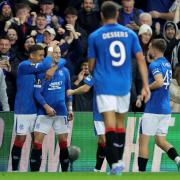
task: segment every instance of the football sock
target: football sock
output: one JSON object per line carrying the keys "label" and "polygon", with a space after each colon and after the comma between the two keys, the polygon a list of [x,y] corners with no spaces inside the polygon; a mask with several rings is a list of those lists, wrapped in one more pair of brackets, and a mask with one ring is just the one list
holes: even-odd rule
{"label": "football sock", "polygon": [[117,137],[117,142],[118,146],[117,146],[119,158],[119,160],[122,160],[123,155],[124,151],[125,139],[125,129],[123,128],[118,128],[116,129]]}
{"label": "football sock", "polygon": [[106,129],[106,135],[105,133],[106,139],[106,146],[105,150],[106,154],[106,158],[109,164],[110,168],[112,168],[112,164],[115,163],[117,163],[119,159],[118,160],[118,156],[117,143],[116,145],[117,139],[117,135],[115,129],[109,128],[110,129]]}
{"label": "football sock", "polygon": [[67,145],[67,141],[63,141],[59,143],[60,149],[60,155],[59,159],[60,159],[61,168],[62,172],[64,172],[68,171],[69,163],[69,153]]}
{"label": "football sock", "polygon": [[18,169],[19,164],[21,156],[21,153],[24,142],[23,142],[16,140],[15,141],[11,152],[12,162],[12,169],[13,171],[17,171]]}
{"label": "football sock", "polygon": [[42,144],[38,143],[33,142],[35,143],[33,143],[33,148],[31,152],[30,163],[30,167],[32,172],[37,171],[41,170],[40,169],[42,158]]}
{"label": "football sock", "polygon": [[96,164],[95,169],[100,170],[101,170],[102,165],[105,157],[105,144],[101,143],[98,143],[98,146],[96,154]]}
{"label": "football sock", "polygon": [[146,171],[146,167],[148,160],[148,159],[140,157],[138,157],[138,163],[139,171]]}
{"label": "football sock", "polygon": [[177,157],[179,156],[175,148],[173,147],[169,149],[167,153],[169,158],[174,161],[176,158]]}

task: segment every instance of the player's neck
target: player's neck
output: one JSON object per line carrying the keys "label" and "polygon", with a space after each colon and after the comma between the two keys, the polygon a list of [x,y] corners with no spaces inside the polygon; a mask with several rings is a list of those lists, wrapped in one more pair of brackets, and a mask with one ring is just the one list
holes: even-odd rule
{"label": "player's neck", "polygon": [[157,53],[155,57],[156,59],[164,57],[165,56],[161,53]]}
{"label": "player's neck", "polygon": [[108,19],[104,20],[103,24],[105,25],[110,24],[117,24],[117,20],[113,19]]}

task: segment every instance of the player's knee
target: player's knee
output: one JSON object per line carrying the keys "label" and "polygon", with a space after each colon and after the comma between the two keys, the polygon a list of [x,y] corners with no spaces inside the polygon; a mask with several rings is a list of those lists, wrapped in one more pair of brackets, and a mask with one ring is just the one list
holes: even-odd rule
{"label": "player's knee", "polygon": [[26,136],[16,136],[14,143],[15,146],[19,147],[23,147],[24,143],[26,139]]}
{"label": "player's knee", "polygon": [[59,146],[61,150],[64,149],[68,148],[67,147],[67,140],[63,141],[61,141],[59,142]]}
{"label": "player's knee", "polygon": [[105,136],[103,135],[99,135],[98,138],[98,144],[105,144]]}
{"label": "player's knee", "polygon": [[157,138],[155,140],[156,145],[161,148],[164,147],[165,143],[165,141],[163,140],[161,140]]}

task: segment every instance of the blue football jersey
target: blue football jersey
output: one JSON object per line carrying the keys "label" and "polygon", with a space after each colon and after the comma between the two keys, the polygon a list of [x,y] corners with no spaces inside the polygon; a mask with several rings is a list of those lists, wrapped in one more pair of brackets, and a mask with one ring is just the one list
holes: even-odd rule
{"label": "blue football jersey", "polygon": [[[36,75],[40,73],[44,72],[50,68],[52,63],[52,58],[50,57],[46,57],[42,62],[33,64],[30,60],[26,60],[20,63],[18,68],[17,77],[17,89],[15,101],[15,105],[14,110],[15,108],[15,114],[35,114],[37,113],[37,109],[36,102],[34,98],[34,84],[36,80]],[[60,68],[64,66],[65,62],[64,58],[63,60],[58,63],[58,68]]]}
{"label": "blue football jersey", "polygon": [[[96,121],[103,121],[103,116],[99,113],[97,105],[96,96],[95,88],[94,87],[93,94],[93,120]],[[84,83],[88,85],[90,87],[92,87],[94,84],[94,80],[92,76],[90,75],[89,75],[84,79]]]}
{"label": "blue football jersey", "polygon": [[169,114],[171,113],[170,102],[170,95],[169,88],[172,76],[172,72],[170,63],[168,62],[166,58],[162,57],[163,58],[159,58],[152,62],[149,66],[149,84],[150,84],[155,81],[154,76],[158,74],[162,74],[164,82],[164,85],[161,87],[157,89],[151,91],[151,97],[149,101],[147,103],[145,107],[145,111],[146,113],[163,114]]}
{"label": "blue football jersey", "polygon": [[56,115],[67,115],[67,111],[66,104],[67,101],[72,101],[72,97],[70,95],[70,97],[66,95],[66,90],[71,89],[71,84],[69,72],[67,68],[63,67],[63,68],[56,71],[53,77],[49,80],[45,80],[45,74],[39,74],[37,79],[37,83],[35,85],[35,92],[34,90],[35,97],[38,102],[40,105],[38,108],[38,115],[45,115],[46,113],[43,107],[46,103],[50,106],[56,111]]}
{"label": "blue football jersey", "polygon": [[103,26],[94,32],[89,36],[88,45],[88,58],[96,59],[96,62],[93,74],[95,82],[95,86],[97,95],[102,94],[106,95],[110,95],[123,96],[128,94],[130,90],[131,86],[131,64],[132,56],[136,55],[137,53],[142,51],[137,35],[130,29],[118,24],[108,24]]}

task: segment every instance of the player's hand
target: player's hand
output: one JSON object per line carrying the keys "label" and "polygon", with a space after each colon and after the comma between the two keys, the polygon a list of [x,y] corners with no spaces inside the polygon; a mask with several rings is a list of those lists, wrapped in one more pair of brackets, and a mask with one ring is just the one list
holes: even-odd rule
{"label": "player's hand", "polygon": [[47,104],[45,104],[44,107],[47,114],[47,115],[51,117],[56,115],[56,111],[51,107]]}
{"label": "player's hand", "polygon": [[150,86],[146,86],[142,88],[141,95],[141,101],[144,101],[146,104],[149,99],[150,99],[151,93],[149,87]]}
{"label": "player's hand", "polygon": [[139,109],[142,105],[141,96],[139,95],[137,98],[136,103],[136,105]]}
{"label": "player's hand", "polygon": [[53,76],[56,70],[55,68],[50,68],[50,69],[46,71],[45,78],[46,80],[50,80]]}
{"label": "player's hand", "polygon": [[81,82],[84,78],[85,71],[84,73],[83,69],[78,75],[78,81]]}
{"label": "player's hand", "polygon": [[70,89],[66,91],[67,95],[68,96],[72,96],[74,91],[75,90]]}
{"label": "player's hand", "polygon": [[68,121],[72,121],[74,119],[74,115],[73,111],[68,111]]}

